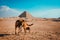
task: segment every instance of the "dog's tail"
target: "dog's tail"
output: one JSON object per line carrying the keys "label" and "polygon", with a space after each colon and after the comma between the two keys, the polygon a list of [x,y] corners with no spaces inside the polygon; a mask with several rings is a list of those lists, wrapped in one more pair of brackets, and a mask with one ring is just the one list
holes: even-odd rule
{"label": "dog's tail", "polygon": [[27,23],[28,26],[32,26],[33,24],[28,25]]}

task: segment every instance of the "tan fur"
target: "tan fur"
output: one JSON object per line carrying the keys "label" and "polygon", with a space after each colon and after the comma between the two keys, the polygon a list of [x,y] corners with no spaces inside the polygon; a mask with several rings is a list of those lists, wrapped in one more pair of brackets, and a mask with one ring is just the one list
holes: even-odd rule
{"label": "tan fur", "polygon": [[[19,27],[22,26],[24,30],[24,31],[26,35],[26,30],[29,30],[30,33],[30,27],[28,27],[34,24],[28,25],[27,22],[25,20],[21,20],[21,22],[19,23],[22,23],[18,25],[16,22],[15,25],[15,34],[16,32],[16,28],[22,29]],[[16,26],[17,24],[18,26]]]}
{"label": "tan fur", "polygon": [[[22,23],[22,26],[24,30],[25,34],[26,33],[26,29],[27,27],[31,28],[29,27],[25,21]],[[30,30],[29,28],[29,33],[30,31]]]}

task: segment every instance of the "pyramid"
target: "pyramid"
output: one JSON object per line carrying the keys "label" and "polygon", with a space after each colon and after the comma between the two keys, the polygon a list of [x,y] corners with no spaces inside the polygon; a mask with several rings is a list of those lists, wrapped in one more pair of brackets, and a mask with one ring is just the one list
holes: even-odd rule
{"label": "pyramid", "polygon": [[32,15],[30,14],[26,11],[25,11],[20,15],[19,16],[19,17],[24,18],[32,18]]}

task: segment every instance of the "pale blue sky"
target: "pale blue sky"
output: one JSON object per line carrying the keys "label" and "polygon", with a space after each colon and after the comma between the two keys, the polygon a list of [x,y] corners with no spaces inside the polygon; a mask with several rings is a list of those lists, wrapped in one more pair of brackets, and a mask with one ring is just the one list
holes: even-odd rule
{"label": "pale blue sky", "polygon": [[[35,16],[35,17],[42,17],[42,18],[57,18],[60,17],[60,0],[0,0],[0,17],[5,17],[6,16],[6,17],[10,17],[10,16],[18,16],[19,15],[19,11],[20,13],[24,11],[27,11],[32,14],[33,16]],[[9,8],[10,11],[4,11],[5,10],[4,8]],[[3,11],[1,11],[2,9],[4,9]],[[15,12],[12,12],[14,10]],[[11,12],[10,14],[9,12]],[[8,15],[6,13],[8,13]],[[16,11],[18,11],[16,12]],[[4,16],[4,15],[6,15]],[[4,7],[3,6],[4,6]],[[11,10],[12,9],[12,10]],[[9,16],[8,16],[9,15]]]}

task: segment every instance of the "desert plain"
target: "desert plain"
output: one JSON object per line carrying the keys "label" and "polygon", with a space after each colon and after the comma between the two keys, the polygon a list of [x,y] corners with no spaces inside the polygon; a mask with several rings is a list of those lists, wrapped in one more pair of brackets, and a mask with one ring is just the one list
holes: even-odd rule
{"label": "desert plain", "polygon": [[54,20],[50,18],[51,19],[46,18],[48,19],[44,18],[36,18],[28,21],[28,23],[33,23],[33,26],[30,26],[31,30],[29,34],[28,31],[26,35],[25,36],[23,29],[21,30],[23,31],[18,34],[20,35],[15,35],[15,21],[19,18],[17,17],[14,17],[10,18],[0,18],[0,40],[60,40],[60,21],[57,20],[60,20],[60,19],[55,20],[54,18]]}

